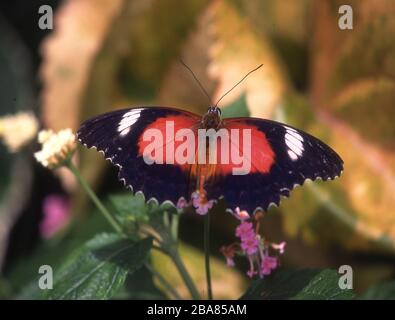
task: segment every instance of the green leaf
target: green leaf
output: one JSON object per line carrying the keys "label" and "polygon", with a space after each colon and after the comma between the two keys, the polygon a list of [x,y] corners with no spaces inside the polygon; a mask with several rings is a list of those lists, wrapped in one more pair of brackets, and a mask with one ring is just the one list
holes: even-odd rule
{"label": "green leaf", "polygon": [[156,204],[146,205],[144,195],[142,194],[133,195],[129,193],[130,194],[123,194],[111,195],[109,198],[110,204],[113,208],[116,214],[117,219],[122,223],[126,221],[148,221],[149,207],[153,208]]}
{"label": "green leaf", "polygon": [[[9,273],[5,274],[12,285],[14,290],[22,299],[34,299],[42,295],[42,291],[38,288],[37,283],[39,275],[38,272],[40,266],[45,264],[52,266],[53,270],[57,270],[63,265],[65,258],[71,255],[75,250],[83,245],[98,234],[108,232],[112,232],[112,228],[98,211],[94,210],[84,219],[79,220],[71,225],[69,229],[60,242],[56,238],[51,241],[47,241],[43,242],[33,251],[31,255],[22,257],[13,263]],[[34,291],[35,287],[40,294],[35,293],[31,295]]]}
{"label": "green leaf", "polygon": [[246,97],[243,93],[238,99],[222,109],[222,114],[223,118],[242,117],[249,117],[250,115],[246,101]]}
{"label": "green leaf", "polygon": [[45,295],[43,291],[39,288],[37,279],[36,279],[26,284],[23,288],[13,299],[20,300],[43,300]]}
{"label": "green leaf", "polygon": [[395,281],[390,281],[392,282],[389,282],[377,285],[370,288],[366,291],[357,297],[357,299],[366,300],[395,300]]}
{"label": "green leaf", "polygon": [[299,270],[281,270],[266,278],[254,281],[250,287],[240,299],[266,299],[270,300],[277,299],[306,299],[321,300],[344,299],[352,299],[354,295],[352,291],[347,289],[340,289],[338,284],[339,276],[336,271],[327,269],[323,270],[317,269],[301,269]]}
{"label": "green leaf", "polygon": [[151,239],[146,239],[136,242],[127,239],[123,239],[119,236],[115,234],[102,234],[97,236],[85,244],[81,249],[77,250],[61,269],[55,277],[54,286],[53,290],[49,291],[48,298],[53,299],[109,299],[119,290],[126,280],[128,273],[132,273],[141,267],[144,262],[151,247]]}
{"label": "green leaf", "polygon": [[138,299],[142,300],[157,299],[161,300],[166,298],[165,294],[156,286],[153,280],[153,277],[150,271],[144,266],[138,270],[134,273],[128,276],[125,282],[125,288],[127,292],[127,299]]}
{"label": "green leaf", "polygon": [[119,222],[124,225],[136,222],[153,223],[158,217],[162,221],[163,212],[166,211],[170,213],[176,213],[176,208],[169,203],[164,203],[159,205],[153,201],[146,202],[144,195],[142,193],[138,193],[134,195],[130,193],[121,194],[113,195],[109,197],[110,203],[114,211]]}

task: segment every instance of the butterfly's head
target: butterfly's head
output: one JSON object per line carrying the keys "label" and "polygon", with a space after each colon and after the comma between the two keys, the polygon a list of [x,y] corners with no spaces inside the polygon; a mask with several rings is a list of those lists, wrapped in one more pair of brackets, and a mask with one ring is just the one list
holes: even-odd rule
{"label": "butterfly's head", "polygon": [[210,106],[207,111],[207,113],[211,113],[217,115],[219,117],[221,117],[221,113],[222,113],[220,108],[216,106]]}
{"label": "butterfly's head", "polygon": [[203,117],[202,121],[203,125],[204,128],[208,129],[212,128],[215,129],[219,128],[221,121],[221,109],[216,106],[210,106],[207,111],[207,112]]}

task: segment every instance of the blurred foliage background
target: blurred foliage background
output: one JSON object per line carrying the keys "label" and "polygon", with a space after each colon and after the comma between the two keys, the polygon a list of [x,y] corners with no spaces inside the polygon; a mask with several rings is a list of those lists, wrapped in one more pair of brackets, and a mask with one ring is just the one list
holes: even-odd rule
{"label": "blurred foliage background", "polygon": [[[42,122],[42,126],[58,130],[68,127],[77,129],[82,120],[100,113],[132,105],[163,105],[174,106],[202,114],[209,104],[189,74],[179,62],[180,57],[190,66],[215,100],[247,72],[263,62],[263,67],[225,98],[221,104],[227,116],[250,116],[274,119],[294,125],[319,137],[335,149],[345,161],[345,170],[341,178],[329,183],[308,183],[302,188],[296,188],[289,199],[283,200],[279,209],[271,209],[266,216],[262,231],[270,240],[287,240],[287,250],[281,261],[284,266],[336,268],[346,264],[354,268],[354,285],[357,292],[375,284],[395,277],[395,41],[395,2],[390,0],[346,1],[353,9],[353,30],[340,30],[338,8],[344,2],[336,0],[249,0],[210,1],[206,0],[75,0],[27,1],[20,0],[0,4],[0,116],[22,110],[33,110]],[[106,230],[106,225],[95,212],[70,175],[61,170],[54,175],[35,164],[30,151],[12,156],[0,145],[0,264],[1,268],[0,297],[27,294],[29,281],[36,281],[38,266],[45,264],[57,265],[65,254],[100,230]],[[212,253],[215,257],[213,274],[214,290],[218,298],[238,298],[248,282],[242,273],[224,266],[218,247],[232,241],[236,221],[223,214],[213,215],[213,234]],[[71,198],[73,218],[79,222],[52,239],[41,239],[39,232],[44,198],[55,193]],[[77,157],[83,174],[103,197],[122,189],[115,172],[96,152],[81,149]],[[180,229],[187,265],[203,289],[204,285],[201,220],[188,213],[182,219]],[[54,30],[41,30],[38,26],[38,7],[48,3],[54,10]],[[182,285],[163,256],[157,255],[152,259],[177,287]]]}

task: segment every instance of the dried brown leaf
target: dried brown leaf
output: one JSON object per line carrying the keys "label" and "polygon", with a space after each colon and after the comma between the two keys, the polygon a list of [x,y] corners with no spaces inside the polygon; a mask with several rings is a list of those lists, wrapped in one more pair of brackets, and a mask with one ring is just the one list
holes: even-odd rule
{"label": "dried brown leaf", "polygon": [[267,38],[262,34],[258,34],[249,23],[238,14],[234,7],[225,1],[215,1],[209,9],[212,16],[210,27],[216,40],[214,44],[209,48],[212,61],[209,67],[209,74],[220,83],[214,93],[214,101],[234,85],[249,71],[261,64],[264,66],[254,73],[221,101],[221,105],[227,105],[239,98],[241,94],[245,93],[247,103],[251,116],[266,118],[271,118],[276,108],[280,106],[284,94],[288,87],[288,83],[278,59],[272,49]]}

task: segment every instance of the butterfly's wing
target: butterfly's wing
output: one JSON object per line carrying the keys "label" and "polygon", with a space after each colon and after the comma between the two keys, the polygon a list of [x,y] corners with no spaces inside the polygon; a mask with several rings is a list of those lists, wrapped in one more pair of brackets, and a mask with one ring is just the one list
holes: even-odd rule
{"label": "butterfly's wing", "polygon": [[343,167],[343,162],[339,155],[323,142],[307,133],[284,124],[274,121],[255,118],[232,118],[224,120],[224,127],[229,129],[236,128],[250,128],[252,133],[251,148],[251,170],[249,174],[243,175],[235,175],[231,173],[228,166],[217,164],[215,181],[207,185],[209,197],[216,198],[223,196],[229,209],[234,209],[238,207],[251,213],[258,207],[266,211],[271,204],[278,205],[282,196],[289,196],[290,192],[295,186],[303,184],[306,179],[316,180],[320,178],[324,180],[333,179],[341,174]]}
{"label": "butterfly's wing", "polygon": [[[188,167],[169,164],[147,164],[143,157],[143,146],[142,135],[148,129],[152,128],[163,131],[165,122],[169,120],[173,121],[175,130],[182,128],[196,128],[202,118],[192,113],[172,108],[160,107],[137,107],[135,108],[127,109],[106,113],[85,121],[78,130],[77,136],[80,142],[89,148],[94,148],[103,153],[106,159],[110,161],[119,168],[119,178],[131,189],[135,192],[142,191],[147,199],[154,198],[161,202],[168,200],[176,203],[180,197],[189,198],[191,181],[189,176]],[[164,140],[164,149],[167,140]]]}

